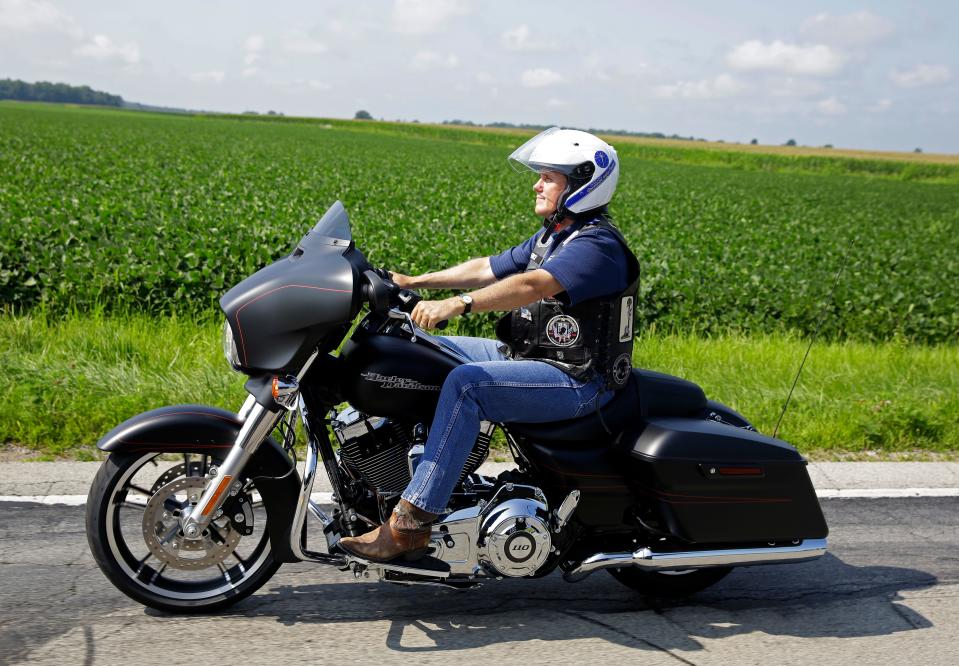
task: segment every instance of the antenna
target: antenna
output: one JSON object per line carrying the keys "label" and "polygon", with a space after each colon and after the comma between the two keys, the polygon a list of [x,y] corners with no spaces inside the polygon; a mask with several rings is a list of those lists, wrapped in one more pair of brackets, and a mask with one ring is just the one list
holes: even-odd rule
{"label": "antenna", "polygon": [[[777,437],[778,431],[791,399],[791,397],[796,386],[810,352],[811,348],[817,337],[822,324],[826,316],[827,312],[824,310],[817,324],[816,328],[807,348],[799,369],[792,385],[773,433],[773,438]],[[844,257],[834,279],[829,295],[828,301],[831,302],[836,288],[846,265],[849,255],[858,241],[858,236],[853,240]]]}

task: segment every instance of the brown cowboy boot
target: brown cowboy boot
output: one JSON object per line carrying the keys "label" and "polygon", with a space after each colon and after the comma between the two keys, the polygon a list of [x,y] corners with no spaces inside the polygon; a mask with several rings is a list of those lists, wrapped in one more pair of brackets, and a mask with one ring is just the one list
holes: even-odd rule
{"label": "brown cowboy boot", "polygon": [[367,560],[381,562],[388,561],[403,555],[407,560],[418,559],[424,555],[429,545],[431,530],[430,525],[437,516],[422,510],[401,498],[388,522],[359,537],[344,537],[339,542],[340,546],[348,552]]}

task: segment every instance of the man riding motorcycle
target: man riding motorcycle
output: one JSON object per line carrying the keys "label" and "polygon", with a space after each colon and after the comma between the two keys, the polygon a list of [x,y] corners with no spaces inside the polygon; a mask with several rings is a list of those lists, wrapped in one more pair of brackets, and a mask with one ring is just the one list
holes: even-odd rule
{"label": "man riding motorcycle", "polygon": [[392,272],[391,279],[402,288],[475,289],[441,301],[420,301],[410,315],[416,324],[429,329],[452,317],[486,311],[511,311],[497,324],[497,335],[505,344],[482,338],[452,336],[441,339],[473,361],[456,368],[446,377],[421,461],[388,523],[362,536],[342,538],[340,547],[367,560],[386,561],[401,556],[414,560],[428,549],[431,523],[443,512],[479,432],[480,422],[545,422],[574,418],[605,405],[630,377],[633,314],[640,267],[622,235],[610,222],[606,208],[615,191],[620,169],[615,148],[590,133],[553,127],[535,136],[509,156],[511,164],[540,174],[535,186],[535,213],[544,218],[543,228],[523,243],[494,256],[473,259],[442,271],[413,277]]}

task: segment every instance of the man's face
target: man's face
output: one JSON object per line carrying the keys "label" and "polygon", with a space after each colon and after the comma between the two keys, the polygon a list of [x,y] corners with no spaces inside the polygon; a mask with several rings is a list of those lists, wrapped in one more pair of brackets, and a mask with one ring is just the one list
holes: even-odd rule
{"label": "man's face", "polygon": [[555,212],[557,208],[557,204],[566,186],[567,182],[566,176],[558,172],[548,171],[539,173],[540,177],[533,187],[536,193],[535,208],[536,215],[543,217],[547,217]]}

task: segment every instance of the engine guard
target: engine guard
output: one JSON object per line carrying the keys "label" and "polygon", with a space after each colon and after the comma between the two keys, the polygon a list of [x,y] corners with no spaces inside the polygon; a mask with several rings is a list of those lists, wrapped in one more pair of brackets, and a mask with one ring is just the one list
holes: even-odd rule
{"label": "engine guard", "polygon": [[[154,452],[173,453],[228,454],[242,426],[236,414],[219,408],[199,405],[179,405],[156,409],[134,416],[111,430],[97,444],[98,449],[112,453],[141,453]],[[253,479],[264,502],[273,557],[278,562],[295,562],[300,560],[293,553],[290,543],[290,534],[300,487],[300,478],[296,469],[290,470],[290,460],[276,441],[269,437],[259,447],[244,469]]]}

